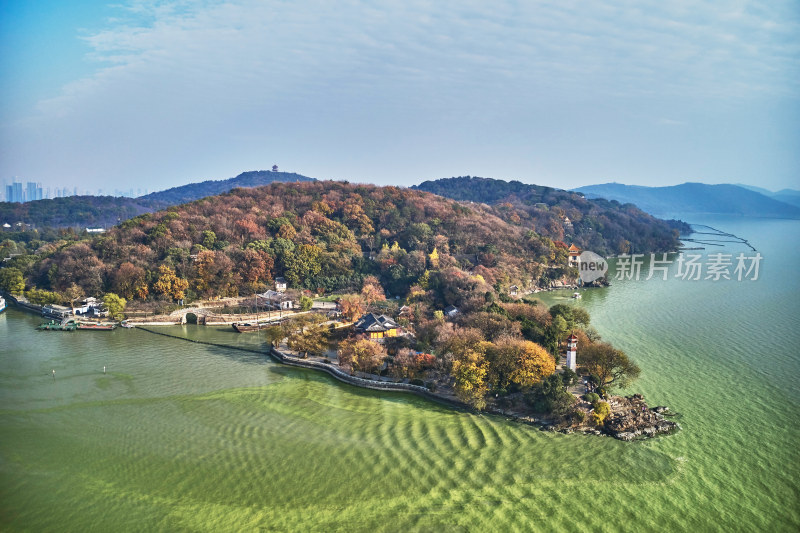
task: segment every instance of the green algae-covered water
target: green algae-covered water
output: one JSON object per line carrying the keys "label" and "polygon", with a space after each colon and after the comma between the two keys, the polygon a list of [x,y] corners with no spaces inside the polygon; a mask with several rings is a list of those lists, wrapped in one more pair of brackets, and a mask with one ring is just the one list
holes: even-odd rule
{"label": "green algae-covered water", "polygon": [[[411,396],[364,391],[343,385],[322,374],[280,366],[257,354],[182,341],[135,330],[66,333],[34,331],[38,318],[9,309],[0,318],[0,530],[11,531],[796,531],[800,527],[798,378],[800,374],[797,238],[800,222],[717,219],[711,225],[747,237],[763,256],[759,281],[621,281],[606,289],[587,291],[577,304],[588,309],[599,332],[633,356],[642,368],[642,376],[630,390],[644,393],[651,404],[666,404],[679,413],[683,432],[647,442],[625,443],[608,438],[546,433],[496,417],[454,411]],[[172,334],[258,349],[259,338],[212,328],[187,326],[162,329]],[[549,293],[547,303],[567,301],[566,295]]]}

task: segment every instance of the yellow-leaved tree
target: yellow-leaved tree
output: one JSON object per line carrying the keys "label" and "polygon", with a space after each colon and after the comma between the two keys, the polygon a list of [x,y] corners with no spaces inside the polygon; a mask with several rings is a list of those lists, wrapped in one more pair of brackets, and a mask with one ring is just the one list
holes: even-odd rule
{"label": "yellow-leaved tree", "polygon": [[434,247],[434,248],[428,257],[431,268],[436,269],[440,268],[439,267],[439,256],[438,251],[436,247]]}
{"label": "yellow-leaved tree", "polygon": [[538,383],[545,377],[555,373],[555,360],[543,347],[530,341],[507,336],[500,338],[489,347],[488,354],[490,365],[490,381],[500,389],[505,389],[511,382],[522,388],[529,388]]}
{"label": "yellow-leaved tree", "polygon": [[167,296],[173,300],[182,300],[185,296],[185,291],[188,287],[188,281],[182,278],[178,278],[174,270],[166,265],[159,266],[159,277],[152,288],[158,293]]}
{"label": "yellow-leaved tree", "polygon": [[488,391],[488,387],[486,379],[489,367],[489,365],[480,354],[474,352],[467,355],[462,359],[457,359],[453,361],[452,370],[452,374],[454,378],[454,390],[458,398],[481,411],[486,405],[486,401],[485,397]]}

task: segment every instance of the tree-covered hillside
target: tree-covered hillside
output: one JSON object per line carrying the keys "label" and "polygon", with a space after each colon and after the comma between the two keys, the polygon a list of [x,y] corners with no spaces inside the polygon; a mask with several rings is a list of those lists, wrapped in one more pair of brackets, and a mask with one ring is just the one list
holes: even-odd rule
{"label": "tree-covered hillside", "polygon": [[604,255],[633,252],[651,252],[675,250],[679,246],[678,234],[690,231],[688,225],[678,221],[666,221],[655,218],[632,205],[601,199],[586,199],[580,194],[564,190],[518,182],[466,176],[424,182],[414,188],[458,200],[485,203],[490,211],[510,223],[531,229],[554,240],[575,243],[580,249],[588,249]]}
{"label": "tree-covered hillside", "polygon": [[251,188],[270,184],[274,182],[297,182],[314,181],[314,179],[299,174],[274,171],[261,170],[244,172],[235,177],[224,180],[209,180],[197,183],[193,183],[149,194],[140,198],[145,201],[152,202],[156,205],[168,206],[181,204],[209,196],[220,194],[240,187]]}
{"label": "tree-covered hillside", "polygon": [[288,173],[263,170],[244,172],[233,178],[222,180],[212,180],[176,187],[137,198],[102,196],[77,196],[40,200],[24,203],[0,202],[0,225],[7,223],[13,225],[19,222],[41,228],[46,227],[58,228],[65,227],[81,228],[90,227],[109,227],[141,214],[152,212],[171,206],[226,192],[238,187],[257,187],[276,182],[291,182],[314,181],[314,179],[294,173]]}
{"label": "tree-covered hillside", "polygon": [[[480,307],[496,293],[505,294],[510,286],[547,286],[552,280],[577,274],[566,266],[566,248],[534,231],[524,208],[502,203],[495,207],[461,203],[418,190],[316,181],[300,183],[277,183],[253,189],[239,189],[130,219],[100,236],[89,238],[63,232],[47,242],[27,231],[25,242],[3,241],[2,254],[12,258],[3,265],[19,272],[26,287],[61,294],[98,294],[112,291],[126,298],[144,300],[246,295],[265,290],[277,276],[285,277],[292,288],[322,292],[361,288],[366,276],[375,276],[387,294],[404,296],[427,290],[440,309],[448,305]],[[674,246],[674,239],[654,240],[654,251]],[[598,220],[612,219],[614,214],[599,213]],[[599,239],[597,250],[610,245]],[[629,224],[625,229],[638,232],[638,226]],[[620,238],[639,238],[622,233]]]}
{"label": "tree-covered hillside", "polygon": [[[504,285],[536,282],[540,277],[564,275],[565,268],[543,268],[547,264],[564,265],[565,252],[554,243],[518,225],[509,224],[479,206],[467,206],[427,193],[407,189],[331,182],[279,183],[255,189],[241,189],[128,220],[101,236],[85,241],[66,239],[50,243],[32,242],[27,244],[28,253],[10,260],[7,266],[23,271],[27,286],[63,293],[75,285],[85,295],[112,291],[128,298],[178,298],[174,280],[186,280],[189,297],[247,294],[264,290],[276,276],[284,276],[292,287],[324,291],[361,286],[364,276],[375,275],[390,295],[405,295],[414,284],[437,286],[443,276],[454,289],[440,294],[443,302],[460,304],[469,298]],[[475,276],[462,276],[462,271],[448,270],[458,266],[474,271]]]}
{"label": "tree-covered hillside", "polygon": [[167,206],[136,198],[101,196],[72,196],[60,198],[39,200],[23,203],[0,202],[0,224],[5,223],[14,225],[18,222],[37,227],[50,227],[54,228],[65,227],[103,227],[110,226],[144,213],[151,212]]}

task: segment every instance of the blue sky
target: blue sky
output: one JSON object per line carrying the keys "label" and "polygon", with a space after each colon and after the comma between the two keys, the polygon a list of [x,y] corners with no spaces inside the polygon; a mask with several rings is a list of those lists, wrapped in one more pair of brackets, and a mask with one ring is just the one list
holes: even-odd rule
{"label": "blue sky", "polygon": [[661,186],[688,181],[747,183],[773,189],[800,186],[800,5],[795,1],[614,1],[608,2],[532,1],[286,1],[256,0],[150,1],[0,1],[0,179],[38,180],[47,186],[74,185],[90,189],[165,188],[193,181],[228,178],[242,171],[278,166],[310,176],[406,186],[428,179],[470,174],[569,188],[608,181]]}

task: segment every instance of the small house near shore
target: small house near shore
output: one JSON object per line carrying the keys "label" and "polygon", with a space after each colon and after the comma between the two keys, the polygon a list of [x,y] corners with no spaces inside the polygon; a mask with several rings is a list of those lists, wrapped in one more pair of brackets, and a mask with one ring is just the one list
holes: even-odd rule
{"label": "small house near shore", "polygon": [[91,316],[98,317],[103,317],[107,316],[108,312],[104,307],[104,302],[93,297],[88,297],[80,302],[80,306],[74,307],[74,313],[77,315]]}
{"label": "small house near shore", "polygon": [[290,296],[282,292],[269,290],[264,293],[258,295],[258,306],[264,306],[268,309],[276,310],[280,309],[289,310],[294,308],[293,300]]}
{"label": "small house near shore", "polygon": [[279,292],[283,292],[287,290],[287,283],[284,277],[279,277],[275,279],[275,291]]}
{"label": "small house near shore", "polygon": [[367,335],[372,340],[379,340],[388,337],[394,337],[398,335],[398,331],[400,327],[393,319],[384,315],[376,315],[372,312],[364,315],[353,325],[356,332]]}

